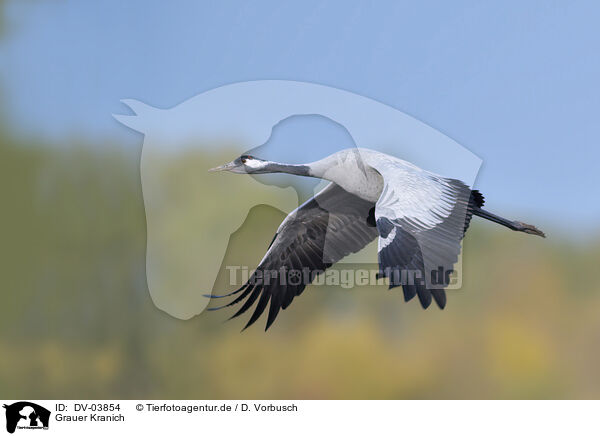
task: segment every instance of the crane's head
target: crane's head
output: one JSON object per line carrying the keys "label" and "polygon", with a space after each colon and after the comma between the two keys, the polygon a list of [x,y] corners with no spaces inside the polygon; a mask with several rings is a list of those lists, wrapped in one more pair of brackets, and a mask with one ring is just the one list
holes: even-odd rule
{"label": "crane's head", "polygon": [[227,171],[242,174],[252,174],[273,172],[270,167],[271,162],[248,155],[244,154],[231,162],[214,168],[209,169],[209,171]]}

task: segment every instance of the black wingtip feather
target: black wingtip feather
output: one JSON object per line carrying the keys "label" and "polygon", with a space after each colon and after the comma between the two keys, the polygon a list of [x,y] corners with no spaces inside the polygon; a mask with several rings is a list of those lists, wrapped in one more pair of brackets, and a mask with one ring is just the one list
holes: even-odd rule
{"label": "black wingtip feather", "polygon": [[404,285],[402,286],[404,297],[404,301],[407,302],[411,300],[416,296],[417,292],[417,287],[414,285]]}
{"label": "black wingtip feather", "polygon": [[250,319],[242,331],[249,327],[257,321],[264,311],[270,299],[270,295],[267,291],[263,291],[260,298],[258,303]]}
{"label": "black wingtip feather", "polygon": [[423,308],[423,309],[427,309],[430,305],[432,301],[432,296],[430,291],[426,289],[422,288],[421,289],[417,289],[417,294],[420,302]]}
{"label": "black wingtip feather", "polygon": [[246,289],[241,295],[237,297],[232,301],[227,304],[220,306],[212,308],[209,308],[206,310],[211,311],[219,310],[221,309],[232,306],[238,303],[244,299],[254,288],[250,287],[247,287]]}
{"label": "black wingtip feather", "polygon": [[254,289],[253,291],[244,303],[242,307],[233,315],[229,318],[230,320],[235,318],[242,314],[247,310],[250,308],[261,292],[261,288],[257,286],[258,287],[252,288]]}
{"label": "black wingtip feather", "polygon": [[445,308],[447,300],[445,290],[441,289],[432,289],[431,292],[435,301],[439,308],[443,310]]}
{"label": "black wingtip feather", "polygon": [[265,331],[268,330],[275,320],[279,312],[281,307],[281,303],[280,298],[281,293],[276,291],[272,295],[269,310],[267,322],[265,327]]}
{"label": "black wingtip feather", "polygon": [[204,297],[214,299],[228,297],[236,294],[242,291],[249,286],[249,283],[247,283],[238,289],[229,293],[221,295],[207,294],[203,294]]}

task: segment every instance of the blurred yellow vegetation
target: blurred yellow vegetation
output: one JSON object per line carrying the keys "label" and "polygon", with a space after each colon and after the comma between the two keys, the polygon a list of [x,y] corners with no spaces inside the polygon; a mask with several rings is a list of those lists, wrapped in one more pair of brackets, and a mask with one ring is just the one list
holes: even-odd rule
{"label": "blurred yellow vegetation", "polygon": [[[475,220],[464,242],[463,289],[449,292],[447,308],[422,310],[416,301],[405,304],[399,290],[388,291],[384,284],[346,289],[325,286],[308,288],[278,319],[269,332],[263,332],[264,320],[240,334],[247,318],[223,322],[233,311],[205,312],[187,321],[175,319],[153,306],[145,281],[145,217],[139,178],[139,156],[107,145],[100,150],[79,143],[59,148],[26,144],[5,137],[0,145],[0,189],[4,205],[0,219],[2,234],[2,304],[0,308],[0,391],[6,398],[316,398],[597,398],[600,394],[600,291],[596,273],[600,259],[600,240],[572,243],[550,228],[546,240],[512,232]],[[281,218],[281,212],[258,207],[250,211],[249,226],[232,237],[226,261],[254,266],[264,253]],[[198,185],[198,211],[204,211],[216,227],[222,216],[249,213],[220,203],[209,185]],[[224,151],[186,159],[186,171],[204,171],[212,161],[226,161],[232,154]],[[205,232],[192,221],[181,216],[181,232]],[[223,266],[214,289],[229,291]],[[224,182],[230,190],[244,180],[232,176]],[[182,173],[172,183],[186,183],[191,178]],[[199,259],[198,270],[203,274],[216,274],[205,270]]]}

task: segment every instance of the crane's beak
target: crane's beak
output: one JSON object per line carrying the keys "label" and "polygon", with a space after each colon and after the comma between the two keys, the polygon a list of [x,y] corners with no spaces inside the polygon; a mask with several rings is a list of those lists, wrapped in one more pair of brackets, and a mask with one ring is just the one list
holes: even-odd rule
{"label": "crane's beak", "polygon": [[212,168],[207,171],[211,172],[224,171],[229,171],[236,167],[237,165],[233,162],[229,162],[229,163],[219,166]]}

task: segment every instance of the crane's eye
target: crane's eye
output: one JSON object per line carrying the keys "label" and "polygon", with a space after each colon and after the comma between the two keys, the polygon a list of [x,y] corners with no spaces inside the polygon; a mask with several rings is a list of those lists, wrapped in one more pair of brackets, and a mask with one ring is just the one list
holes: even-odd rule
{"label": "crane's eye", "polygon": [[248,155],[242,155],[240,158],[241,162],[245,164],[247,160],[253,159],[253,157]]}

